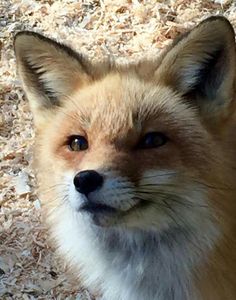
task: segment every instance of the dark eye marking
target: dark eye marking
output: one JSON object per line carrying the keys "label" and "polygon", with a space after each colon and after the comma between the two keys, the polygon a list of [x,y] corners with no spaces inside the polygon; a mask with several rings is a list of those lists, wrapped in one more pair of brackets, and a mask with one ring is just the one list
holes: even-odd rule
{"label": "dark eye marking", "polygon": [[148,149],[160,147],[166,144],[168,140],[168,137],[164,134],[160,132],[148,132],[150,133],[145,134],[141,139],[138,144],[138,148],[141,149]]}
{"label": "dark eye marking", "polygon": [[87,139],[85,137],[78,135],[73,135],[68,138],[67,144],[70,151],[82,151],[87,150],[89,146],[88,143]]}

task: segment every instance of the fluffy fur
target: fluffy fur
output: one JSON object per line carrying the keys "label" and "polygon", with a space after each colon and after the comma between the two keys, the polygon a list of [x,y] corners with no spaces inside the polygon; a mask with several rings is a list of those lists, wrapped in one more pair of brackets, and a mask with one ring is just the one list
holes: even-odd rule
{"label": "fluffy fur", "polygon": [[[95,65],[68,47],[35,33],[25,31],[16,35],[15,48],[19,74],[33,111],[36,131],[35,162],[40,194],[46,219],[52,236],[63,259],[69,263],[74,275],[93,291],[99,291],[103,300],[223,300],[232,300],[236,298],[236,164],[235,151],[236,147],[235,76],[236,69],[234,31],[229,22],[224,17],[213,17],[204,21],[174,42],[161,56],[150,61],[142,61],[132,65],[120,66],[107,61]],[[105,177],[104,185],[89,196],[90,201],[111,206],[117,210],[114,214],[91,214],[81,211],[80,206],[87,198],[75,190],[72,179],[79,171],[93,169]],[[167,144],[157,148],[143,149],[138,148],[140,139],[148,132],[163,132],[168,138]],[[84,136],[88,139],[89,149],[85,151],[70,151],[67,145],[68,137],[75,134]]]}

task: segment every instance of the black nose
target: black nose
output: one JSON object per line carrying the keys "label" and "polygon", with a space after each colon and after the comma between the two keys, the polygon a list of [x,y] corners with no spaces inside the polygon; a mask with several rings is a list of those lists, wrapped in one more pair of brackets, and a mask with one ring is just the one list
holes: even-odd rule
{"label": "black nose", "polygon": [[85,195],[87,195],[91,192],[95,191],[97,189],[102,186],[103,182],[103,177],[97,172],[93,170],[85,170],[87,171],[82,171],[77,174],[76,175],[74,178],[74,184],[77,191]]}

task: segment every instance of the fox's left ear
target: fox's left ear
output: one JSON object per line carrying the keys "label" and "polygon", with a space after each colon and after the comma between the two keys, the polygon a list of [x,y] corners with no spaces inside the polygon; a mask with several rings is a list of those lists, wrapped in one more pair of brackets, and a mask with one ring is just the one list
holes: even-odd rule
{"label": "fox's left ear", "polygon": [[226,113],[230,106],[233,96],[236,70],[235,53],[235,37],[233,28],[227,19],[220,17],[211,17],[202,22],[192,30],[174,42],[171,49],[165,54],[161,63],[155,74],[159,82],[171,87],[189,101],[198,106],[205,116],[211,117],[213,115],[217,115],[222,112]]}
{"label": "fox's left ear", "polygon": [[36,33],[27,31],[18,33],[15,37],[14,43],[17,65],[18,72],[31,107],[33,113],[36,126],[45,121],[51,113],[54,113],[57,108],[63,104],[62,99],[70,96],[75,90],[83,87],[92,81],[91,71],[90,70],[91,66],[85,58],[78,54],[70,48],[53,40]]}

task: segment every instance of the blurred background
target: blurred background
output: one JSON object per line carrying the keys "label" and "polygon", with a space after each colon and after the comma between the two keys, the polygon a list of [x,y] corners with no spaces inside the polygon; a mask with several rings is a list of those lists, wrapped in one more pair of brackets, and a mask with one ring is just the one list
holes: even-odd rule
{"label": "blurred background", "polygon": [[62,1],[0,0],[0,48],[1,52],[0,65],[0,234],[0,299],[62,299],[91,300],[92,296],[77,283],[70,282],[64,272],[67,268],[54,254],[54,249],[47,242],[47,233],[41,220],[40,207],[40,200],[37,196],[35,180],[32,170],[33,133],[32,118],[28,105],[16,74],[15,61],[13,49],[13,37],[16,32],[23,30],[32,30],[56,39],[89,56],[93,59],[100,59],[110,55],[120,62],[136,60],[144,56],[154,56],[177,35],[184,32],[208,16],[221,14],[227,17],[236,29],[236,0],[171,0],[167,1],[137,0],[84,0],[78,1],[68,0]]}

